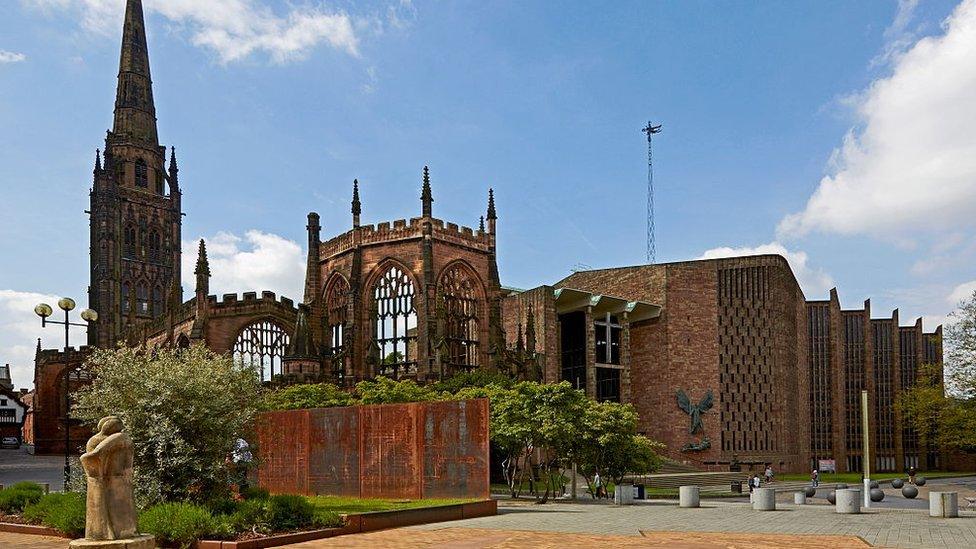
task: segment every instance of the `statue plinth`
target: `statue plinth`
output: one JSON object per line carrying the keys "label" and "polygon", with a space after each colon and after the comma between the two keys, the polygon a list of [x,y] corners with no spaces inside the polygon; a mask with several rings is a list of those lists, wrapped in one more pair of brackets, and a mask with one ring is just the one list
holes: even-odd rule
{"label": "statue plinth", "polygon": [[154,535],[140,535],[129,539],[103,540],[75,539],[69,543],[69,548],[128,549],[155,549],[156,547]]}

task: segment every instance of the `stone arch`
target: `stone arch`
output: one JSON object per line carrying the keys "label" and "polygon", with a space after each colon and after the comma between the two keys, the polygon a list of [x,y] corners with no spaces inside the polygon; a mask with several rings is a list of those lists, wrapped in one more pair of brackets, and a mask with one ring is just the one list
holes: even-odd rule
{"label": "stone arch", "polygon": [[366,313],[369,321],[370,332],[368,340],[377,374],[395,378],[416,376],[419,354],[419,323],[422,312],[421,286],[411,270],[397,260],[387,259],[379,263],[368,278],[369,282],[365,287],[365,301],[368,305]]}
{"label": "stone arch", "polygon": [[441,362],[448,372],[469,371],[481,366],[486,332],[483,328],[486,324],[487,299],[483,284],[476,271],[464,260],[455,260],[444,267],[437,279],[437,338],[444,343],[440,349]]}
{"label": "stone arch", "polygon": [[232,351],[234,358],[249,367],[256,369],[261,382],[270,382],[275,376],[283,373],[283,359],[290,340],[287,330],[276,320],[269,316],[256,319],[243,326],[234,340]]}

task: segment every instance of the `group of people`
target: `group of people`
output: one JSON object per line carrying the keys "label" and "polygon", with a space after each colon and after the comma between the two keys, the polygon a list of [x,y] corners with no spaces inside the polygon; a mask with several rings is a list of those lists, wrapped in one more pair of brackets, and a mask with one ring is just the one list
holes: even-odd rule
{"label": "group of people", "polygon": [[748,480],[750,494],[755,489],[760,488],[764,483],[767,484],[774,482],[774,473],[771,465],[767,465],[762,480],[757,472]]}

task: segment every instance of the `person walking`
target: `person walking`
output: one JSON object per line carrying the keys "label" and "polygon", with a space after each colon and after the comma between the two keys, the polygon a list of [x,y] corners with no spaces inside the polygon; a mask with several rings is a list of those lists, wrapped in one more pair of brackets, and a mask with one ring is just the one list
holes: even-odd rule
{"label": "person walking", "polygon": [[773,482],[773,478],[774,474],[771,465],[767,465],[766,469],[764,474],[766,483],[768,484]]}
{"label": "person walking", "polygon": [[602,480],[601,476],[597,471],[594,476],[595,498],[600,499],[603,493]]}
{"label": "person walking", "polygon": [[819,486],[819,471],[816,469],[814,469],[811,474],[811,485],[815,488]]}
{"label": "person walking", "polygon": [[917,472],[915,467],[911,467],[908,472],[909,478],[909,483],[913,485],[917,484],[916,483],[916,476]]}

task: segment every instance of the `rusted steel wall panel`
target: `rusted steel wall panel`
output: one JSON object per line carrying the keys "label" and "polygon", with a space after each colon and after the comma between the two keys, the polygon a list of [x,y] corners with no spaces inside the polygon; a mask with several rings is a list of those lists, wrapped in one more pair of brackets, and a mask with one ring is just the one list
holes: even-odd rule
{"label": "rusted steel wall panel", "polygon": [[360,477],[363,497],[382,497],[394,494],[398,497],[417,499],[422,498],[422,487],[418,480],[422,465],[421,447],[418,443],[418,419],[424,413],[419,403],[391,405],[363,406],[359,408],[361,427],[361,458]]}
{"label": "rusted steel wall panel", "polygon": [[272,412],[263,414],[258,421],[259,451],[259,484],[273,492],[416,499],[423,497],[489,498],[488,400],[483,399],[456,402],[418,403]]}
{"label": "rusted steel wall panel", "polygon": [[488,436],[488,400],[481,399],[472,401],[427,403],[424,424],[424,467],[423,490],[424,497],[437,498],[489,497],[488,486],[489,465]]}
{"label": "rusted steel wall panel", "polygon": [[262,414],[258,421],[258,436],[259,442],[258,451],[259,463],[258,476],[259,484],[276,493],[306,493],[308,489],[308,458],[309,410],[293,410]]}
{"label": "rusted steel wall panel", "polygon": [[309,459],[308,463],[309,493],[361,497],[360,488],[359,414],[349,412],[350,408],[309,409]]}

